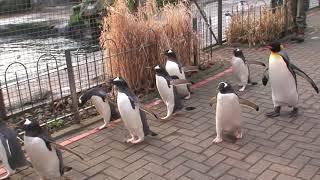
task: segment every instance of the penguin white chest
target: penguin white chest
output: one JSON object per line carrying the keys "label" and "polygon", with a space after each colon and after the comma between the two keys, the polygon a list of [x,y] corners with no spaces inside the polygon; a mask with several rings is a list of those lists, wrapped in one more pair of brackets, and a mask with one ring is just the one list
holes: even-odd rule
{"label": "penguin white chest", "polygon": [[239,101],[237,95],[233,93],[229,93],[225,94],[218,93],[217,97],[216,114],[216,125],[220,127],[224,130],[229,131],[236,127],[240,127],[240,117],[241,111]]}
{"label": "penguin white chest", "polygon": [[41,176],[49,178],[56,178],[60,177],[60,169],[59,160],[56,151],[53,146],[51,146],[52,150],[50,152],[48,149],[45,143],[41,138],[24,136],[25,145],[25,149],[34,167]]}
{"label": "penguin white chest", "polygon": [[139,107],[135,106],[135,109],[133,109],[130,101],[128,96],[124,93],[120,92],[118,92],[117,99],[118,109],[122,119],[125,125],[129,130],[130,131],[136,131],[136,130],[141,128],[142,130],[142,124]]}
{"label": "penguin white chest", "polygon": [[96,96],[92,96],[91,99],[92,102],[99,114],[103,117],[105,122],[108,123],[110,121],[111,115],[111,111],[110,106],[107,100],[103,101],[101,97]]}
{"label": "penguin white chest", "polygon": [[10,174],[11,172],[11,174],[15,172],[15,171],[16,170],[12,169],[11,168],[8,161],[8,156],[6,152],[5,148],[1,141],[0,142],[0,162],[1,160],[3,164],[7,171],[9,171]]}
{"label": "penguin white chest", "polygon": [[172,85],[169,86],[171,87],[169,87],[165,78],[161,76],[156,75],[156,85],[159,93],[164,102],[164,103],[168,104],[169,103],[174,103],[174,94]]}
{"label": "penguin white chest", "polygon": [[295,79],[294,78],[283,59],[278,55],[271,55],[270,59],[269,60],[269,74],[272,92],[272,97],[274,105],[275,106],[287,105],[294,106],[298,103],[298,95],[296,87]]}
{"label": "penguin white chest", "polygon": [[184,71],[180,72],[178,64],[174,62],[168,60],[166,63],[166,66],[165,67],[170,76],[173,76],[174,75],[179,77],[179,79],[185,79],[185,76]]}
{"label": "penguin white chest", "polygon": [[249,75],[248,65],[244,63],[242,59],[237,57],[233,57],[231,61],[232,68],[234,77],[237,84],[242,86],[247,84],[248,83],[248,79]]}
{"label": "penguin white chest", "polygon": [[[180,72],[178,64],[174,62],[168,60],[166,63],[166,69],[170,76],[176,76],[180,78],[178,79],[186,79],[185,76],[185,74],[183,70]],[[186,84],[176,85],[177,91],[181,96],[183,96],[187,98],[187,99],[190,98],[190,93],[188,88]]]}

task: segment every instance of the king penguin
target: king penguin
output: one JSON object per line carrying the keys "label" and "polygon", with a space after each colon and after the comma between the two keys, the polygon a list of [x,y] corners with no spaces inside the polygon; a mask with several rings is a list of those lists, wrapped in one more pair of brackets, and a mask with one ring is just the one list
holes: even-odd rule
{"label": "king penguin", "polygon": [[234,135],[237,139],[242,138],[241,123],[241,111],[240,104],[245,105],[254,109],[257,111],[259,110],[259,107],[255,104],[245,99],[239,97],[234,90],[230,84],[226,82],[220,82],[218,86],[218,92],[217,97],[213,97],[210,101],[210,105],[211,107],[216,99],[216,133],[217,133],[216,137],[213,141],[213,143],[219,143],[223,141],[222,136],[224,132],[228,132]]}
{"label": "king penguin", "polygon": [[257,64],[265,67],[266,66],[264,63],[257,61],[247,61],[241,49],[237,48],[233,51],[233,56],[231,62],[233,73],[234,78],[236,83],[240,86],[242,86],[242,88],[238,90],[240,91],[244,91],[246,87],[247,84],[255,85],[257,84],[256,82],[252,82],[250,78],[250,73],[249,64]]}
{"label": "king penguin", "polygon": [[58,149],[63,149],[74,154],[82,159],[82,157],[75,153],[71,150],[65,147],[55,143],[46,131],[42,129],[38,122],[34,122],[27,119],[24,124],[22,129],[25,130],[24,140],[24,144],[25,150],[30,160],[33,167],[37,172],[41,179],[66,179],[68,178],[62,175],[71,170],[72,168],[64,165],[62,157],[62,152]]}
{"label": "king penguin", "polygon": [[298,108],[297,106],[298,102],[298,98],[297,83],[296,74],[307,80],[310,83],[317,93],[319,93],[318,88],[312,79],[304,72],[292,63],[291,63],[289,58],[287,54],[283,51],[279,42],[274,42],[267,46],[271,51],[269,58],[269,68],[266,69],[262,80],[263,85],[267,84],[269,78],[270,76],[270,80],[272,92],[272,98],[274,106],[274,110],[265,114],[268,117],[276,117],[280,115],[281,106],[286,106],[293,107],[291,114],[290,112],[290,117],[295,117],[298,113]]}
{"label": "king penguin", "polygon": [[[181,101],[180,95],[177,92],[176,85],[178,84],[173,84],[181,79],[175,76],[170,76],[166,70],[166,69],[159,65],[158,65],[153,69],[155,69],[156,75],[156,86],[159,93],[167,108],[167,115],[163,118],[160,119],[168,119],[173,114],[179,110],[183,108]],[[179,82],[179,84],[183,83],[185,84],[189,84],[185,80],[181,80],[184,82]]]}
{"label": "king penguin", "polygon": [[21,168],[27,165],[27,161],[26,160],[19,141],[18,140],[17,132],[12,129],[8,128],[4,122],[0,121],[0,141],[1,139],[0,148],[0,159],[7,173],[6,175],[0,178],[0,179],[4,179],[9,178],[9,176],[15,173],[18,168]]}
{"label": "king penguin", "polygon": [[[198,71],[197,67],[196,66],[184,67],[180,64],[177,58],[176,53],[171,49],[169,49],[165,51],[164,54],[167,58],[165,66],[166,71],[168,72],[170,76],[175,76],[179,78],[180,79],[184,80],[186,79],[185,74],[186,71]],[[191,95],[190,89],[188,85],[186,84],[182,84],[177,86],[177,92],[185,99],[190,99]]]}
{"label": "king penguin", "polygon": [[154,136],[158,135],[157,134],[151,131],[147,122],[147,120],[145,112],[152,114],[154,117],[158,119],[158,117],[153,113],[149,111],[140,103],[138,98],[132,91],[128,86],[126,82],[123,78],[119,77],[116,77],[111,80],[111,83],[117,87],[117,103],[120,114],[125,126],[129,132],[131,136],[132,137],[125,142],[135,144],[143,141],[145,136],[149,135]]}
{"label": "king penguin", "polygon": [[92,103],[96,109],[99,114],[103,117],[104,123],[103,125],[98,128],[98,129],[102,129],[106,127],[109,122],[117,119],[120,118],[120,114],[117,111],[114,104],[108,99],[108,96],[106,92],[102,88],[96,87],[95,87],[83,93],[79,98],[79,106],[82,107],[87,101],[91,100]]}

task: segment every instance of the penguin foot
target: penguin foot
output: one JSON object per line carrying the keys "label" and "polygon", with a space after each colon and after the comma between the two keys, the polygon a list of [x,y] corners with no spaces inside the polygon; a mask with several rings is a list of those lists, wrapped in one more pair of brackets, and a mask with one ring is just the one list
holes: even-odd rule
{"label": "penguin foot", "polygon": [[[101,129],[107,128],[107,123],[103,124],[102,126],[98,127],[98,130],[103,130]],[[112,125],[108,126],[109,127]]]}
{"label": "penguin foot", "polygon": [[277,112],[273,111],[271,112],[265,113],[265,117],[266,116],[270,118],[276,117],[280,116],[280,112]]}
{"label": "penguin foot", "polygon": [[279,107],[275,107],[274,110],[275,111],[265,113],[265,117],[266,116],[270,118],[271,118],[275,117],[280,116],[280,105]]}
{"label": "penguin foot", "polygon": [[125,142],[128,143],[132,143],[133,140],[134,142],[134,136],[132,136],[132,138],[126,140]]}
{"label": "penguin foot", "polygon": [[191,98],[191,97],[190,93],[189,95],[185,96],[183,99],[187,100]]}
{"label": "penguin foot", "polygon": [[243,136],[243,134],[241,130],[239,130],[235,132],[235,136],[237,139],[241,139]]}
{"label": "penguin foot", "polygon": [[244,86],[240,89],[239,90],[240,92],[244,91],[246,87],[247,86]]}
{"label": "penguin foot", "polygon": [[291,111],[289,116],[290,118],[297,117],[298,113],[298,108],[296,107],[294,107],[292,111]]}
{"label": "penguin foot", "polygon": [[223,141],[223,139],[222,138],[217,136],[212,142],[213,143],[219,143]]}
{"label": "penguin foot", "polygon": [[134,140],[130,143],[135,144],[136,144],[141,142],[145,139],[141,138],[136,139],[138,140]]}

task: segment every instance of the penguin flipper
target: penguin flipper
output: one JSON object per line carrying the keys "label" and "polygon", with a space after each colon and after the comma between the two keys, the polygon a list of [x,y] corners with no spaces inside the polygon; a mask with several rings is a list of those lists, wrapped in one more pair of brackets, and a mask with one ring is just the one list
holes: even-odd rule
{"label": "penguin flipper", "polygon": [[251,60],[249,61],[245,61],[249,64],[253,64],[258,65],[265,67],[267,66],[263,63],[259,61]]}
{"label": "penguin flipper", "polygon": [[199,71],[199,70],[198,66],[183,66],[182,68],[184,72],[195,72]]}
{"label": "penguin flipper", "polygon": [[252,108],[256,110],[257,111],[259,111],[259,106],[254,103],[250,101],[239,97],[239,104],[247,106]]}
{"label": "penguin flipper", "polygon": [[70,149],[66,147],[56,143],[52,141],[48,141],[51,142],[49,143],[53,145],[58,149],[64,150],[69,152],[75,155],[81,159],[82,160],[84,160],[84,158],[77,153]]}
{"label": "penguin flipper", "polygon": [[310,83],[317,93],[319,93],[319,90],[317,86],[313,80],[304,72],[296,66],[294,64],[290,64],[294,72],[306,80]]}
{"label": "penguin flipper", "polygon": [[140,103],[138,105],[140,109],[141,110],[149,114],[155,118],[155,119],[159,119],[159,118],[155,113],[150,110],[149,110]]}
{"label": "penguin flipper", "polygon": [[211,98],[209,102],[209,105],[212,106],[214,102],[215,104],[217,100],[216,97],[216,96],[215,96]]}
{"label": "penguin flipper", "polygon": [[263,74],[262,82],[265,87],[266,85],[267,84],[269,79],[268,68],[266,68]]}
{"label": "penguin flipper", "polygon": [[190,82],[184,79],[174,79],[170,81],[170,85],[174,85],[175,86],[183,84],[192,84]]}

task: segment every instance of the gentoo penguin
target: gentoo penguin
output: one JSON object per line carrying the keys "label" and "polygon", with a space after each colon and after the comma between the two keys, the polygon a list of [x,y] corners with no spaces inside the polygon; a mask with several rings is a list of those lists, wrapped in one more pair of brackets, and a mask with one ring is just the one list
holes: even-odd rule
{"label": "gentoo penguin", "polygon": [[0,159],[7,173],[6,175],[0,178],[1,179],[5,179],[16,172],[16,169],[23,167],[27,165],[27,161],[26,160],[19,141],[18,140],[17,132],[12,129],[8,128],[4,122],[0,121],[0,141],[1,139],[0,146]]}
{"label": "gentoo penguin", "polygon": [[[180,96],[177,92],[176,85],[177,85],[175,80],[179,81],[180,80],[178,77],[169,75],[165,68],[164,68],[159,65],[158,65],[153,69],[155,69],[156,75],[156,83],[157,89],[162,99],[167,107],[167,115],[163,118],[160,119],[168,119],[171,115],[177,111],[182,109],[183,107],[181,103]],[[181,80],[184,82],[179,82],[179,84],[184,83],[184,84],[188,84],[189,83],[185,80]]]}
{"label": "gentoo penguin", "polygon": [[69,172],[72,168],[64,165],[62,157],[62,152],[58,149],[63,149],[74,154],[82,159],[82,157],[75,153],[71,150],[65,147],[55,143],[53,140],[45,130],[41,128],[38,122],[33,122],[27,119],[24,124],[22,129],[25,130],[24,140],[24,144],[25,150],[30,160],[33,167],[37,172],[41,179],[59,179],[68,178],[63,176],[65,172]]}
{"label": "gentoo penguin", "polygon": [[128,86],[126,82],[123,78],[119,77],[116,77],[111,80],[111,83],[117,87],[117,102],[119,113],[120,111],[121,118],[129,132],[131,136],[132,137],[125,142],[130,143],[131,143],[135,144],[143,141],[145,136],[147,135],[156,136],[157,134],[151,131],[147,122],[145,111],[151,114],[156,118],[158,119],[158,118],[154,113],[150,112],[144,108],[142,104],[140,103],[138,98],[132,91]]}
{"label": "gentoo penguin", "polygon": [[272,92],[272,98],[274,106],[274,110],[265,114],[266,116],[271,117],[275,117],[280,115],[281,106],[286,106],[293,107],[291,114],[290,112],[290,117],[295,117],[298,112],[298,106],[297,108],[298,100],[297,83],[296,74],[307,80],[318,94],[319,92],[318,88],[311,78],[304,72],[292,63],[291,63],[289,58],[287,54],[283,51],[279,42],[275,42],[266,47],[272,51],[269,58],[269,68],[266,69],[264,75],[262,79],[263,85],[267,84],[269,78],[270,76],[270,80]]}
{"label": "gentoo penguin", "polygon": [[259,107],[253,103],[245,99],[239,97],[234,90],[230,84],[226,82],[220,82],[218,86],[218,92],[217,97],[215,97],[210,100],[210,105],[212,106],[214,100],[216,100],[216,131],[217,135],[215,139],[212,141],[215,143],[219,143],[223,141],[222,134],[223,136],[223,132],[228,132],[233,134],[237,139],[242,138],[241,123],[240,119],[241,113],[240,104],[245,105],[254,109],[257,111],[259,110]]}
{"label": "gentoo penguin", "polygon": [[110,121],[120,118],[119,112],[117,112],[114,104],[108,98],[108,96],[106,92],[102,88],[96,87],[95,87],[83,93],[79,98],[79,105],[80,107],[84,105],[88,100],[91,100],[92,103],[95,107],[98,113],[103,117],[104,123],[103,125],[98,128],[98,129],[102,129],[105,128]]}
{"label": "gentoo penguin", "polygon": [[[184,80],[186,79],[185,74],[185,72],[190,71],[198,71],[198,68],[195,66],[184,67],[180,64],[178,60],[175,52],[171,49],[164,51],[164,54],[167,58],[165,68],[167,72],[168,72],[170,76],[176,76],[180,79]],[[180,84],[182,85],[177,85],[177,90],[180,95],[185,99],[190,99],[190,90],[188,85],[186,84]]]}
{"label": "gentoo penguin", "polygon": [[264,63],[257,61],[247,61],[244,56],[243,51],[238,48],[236,48],[233,52],[233,56],[231,62],[233,73],[234,78],[237,84],[243,87],[238,91],[244,91],[246,87],[247,84],[255,85],[258,83],[250,81],[250,75],[249,64],[256,64],[261,65],[265,67],[266,66]]}

